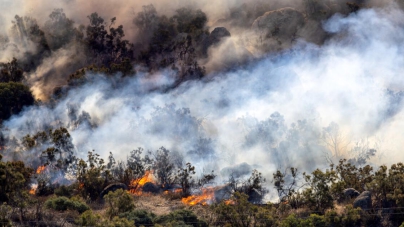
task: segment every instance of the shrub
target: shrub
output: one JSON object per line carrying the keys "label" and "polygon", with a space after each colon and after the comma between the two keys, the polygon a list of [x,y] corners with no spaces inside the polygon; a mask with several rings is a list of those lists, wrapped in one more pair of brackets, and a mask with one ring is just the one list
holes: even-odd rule
{"label": "shrub", "polygon": [[72,199],[70,199],[64,196],[60,196],[62,197],[58,197],[49,199],[45,202],[45,206],[49,209],[58,210],[56,211],[74,210],[80,212],[78,213],[82,213],[90,209],[87,205],[82,202],[78,200]]}
{"label": "shrub", "polygon": [[119,189],[114,192],[110,192],[104,197],[109,206],[107,210],[107,214],[110,219],[123,213],[132,211],[135,207],[133,201],[133,197],[128,192],[121,189]]}
{"label": "shrub", "polygon": [[183,226],[204,227],[209,225],[204,221],[202,220],[199,220],[197,216],[191,211],[182,209],[183,210],[179,210],[169,213],[171,214],[159,216],[154,220],[155,224],[158,224],[164,226]]}
{"label": "shrub", "polygon": [[120,218],[125,218],[131,221],[135,221],[134,222],[137,227],[142,226],[152,226],[153,224],[153,219],[157,216],[153,213],[149,213],[145,210],[131,210],[133,211],[126,212],[119,215]]}
{"label": "shrub", "polygon": [[72,195],[72,191],[73,191],[71,187],[63,185],[62,186],[54,190],[54,193],[58,196],[64,196],[70,198]]}

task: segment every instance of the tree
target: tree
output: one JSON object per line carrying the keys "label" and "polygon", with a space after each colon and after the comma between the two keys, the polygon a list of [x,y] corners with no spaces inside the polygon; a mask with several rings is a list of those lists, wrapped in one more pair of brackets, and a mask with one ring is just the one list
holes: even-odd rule
{"label": "tree", "polygon": [[192,163],[186,163],[185,167],[184,168],[180,168],[177,173],[176,180],[181,186],[182,192],[182,196],[185,197],[190,195],[191,193],[190,191],[191,187],[195,184],[195,180],[191,178],[193,177],[191,176],[195,174],[195,167],[190,164]]}
{"label": "tree", "polygon": [[308,174],[303,173],[303,175],[308,187],[304,190],[303,195],[305,199],[306,204],[312,209],[318,211],[323,212],[327,209],[333,207],[333,198],[331,192],[331,184],[336,181],[335,173],[332,169],[325,172],[322,171],[318,169],[313,171],[311,175],[306,175]]}
{"label": "tree", "polygon": [[168,188],[174,182],[175,176],[174,164],[171,162],[170,157],[170,152],[167,148],[161,147],[160,149],[156,151],[155,158],[154,166],[153,168],[157,177],[159,184],[164,188]]}
{"label": "tree", "polygon": [[100,194],[105,187],[109,184],[108,179],[110,179],[106,166],[103,159],[97,154],[92,151],[88,151],[88,158],[85,162],[82,158],[75,164],[76,169],[74,169],[75,173],[77,177],[78,185],[78,190],[80,191],[84,198],[88,198],[94,201],[98,199]]}
{"label": "tree", "polygon": [[[111,26],[116,22],[116,17],[112,18],[108,27],[109,31],[107,31],[107,25],[102,17],[101,17],[95,12],[88,16],[90,23],[86,28],[86,34],[85,43],[87,47],[89,54],[92,59],[93,64],[100,67],[110,68],[112,64],[118,65],[123,63],[126,59],[133,59],[133,55],[132,44],[122,38],[125,36],[122,24],[115,28]],[[115,69],[117,68],[115,65]]]}
{"label": "tree", "polygon": [[[37,22],[34,18],[25,16],[23,17],[16,15],[11,29],[12,36],[23,50],[24,52],[24,57],[21,61],[21,65],[24,71],[30,71],[37,67],[41,63],[43,58],[50,55],[50,49],[46,39],[44,31],[41,30]],[[35,52],[32,51],[33,48],[28,48],[32,43],[35,47]]]}
{"label": "tree", "polygon": [[66,16],[62,9],[54,9],[49,16],[49,20],[45,22],[44,31],[51,50],[56,50],[64,46],[72,41],[76,38],[78,38],[78,32],[74,26],[74,21],[66,17]]}
{"label": "tree", "polygon": [[12,61],[11,61],[7,63],[0,63],[0,83],[17,82],[21,82],[23,78],[23,71],[19,66],[16,58],[13,58]]}
{"label": "tree", "polygon": [[22,161],[4,162],[2,160],[2,156],[0,153],[0,203],[13,201],[18,198],[22,191],[28,187],[32,173],[33,173],[33,169],[26,167]]}
{"label": "tree", "polygon": [[34,104],[34,98],[29,88],[23,84],[14,82],[7,83],[0,83],[0,120],[4,120],[8,119],[11,115],[19,113],[25,106],[29,106]]}

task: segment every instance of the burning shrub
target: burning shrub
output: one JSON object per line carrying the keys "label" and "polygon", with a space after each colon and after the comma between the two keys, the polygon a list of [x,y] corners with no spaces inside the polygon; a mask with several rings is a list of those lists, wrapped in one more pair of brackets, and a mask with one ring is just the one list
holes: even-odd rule
{"label": "burning shrub", "polygon": [[62,197],[51,198],[46,201],[45,204],[46,208],[55,210],[59,211],[74,210],[80,212],[78,213],[82,213],[90,209],[85,203],[77,199],[70,199],[66,197],[62,196]]}

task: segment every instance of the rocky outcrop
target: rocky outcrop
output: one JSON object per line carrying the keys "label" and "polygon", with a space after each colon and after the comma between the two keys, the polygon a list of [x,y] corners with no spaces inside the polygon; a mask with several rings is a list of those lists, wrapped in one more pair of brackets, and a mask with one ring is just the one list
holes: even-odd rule
{"label": "rocky outcrop", "polygon": [[229,31],[224,27],[216,27],[210,34],[203,39],[203,54],[206,55],[209,48],[210,47],[215,44],[219,43],[223,38],[230,37],[231,35]]}
{"label": "rocky outcrop", "polygon": [[364,210],[364,209],[368,209],[372,208],[372,206],[371,193],[368,191],[364,191],[355,199],[353,204],[354,208],[356,208],[358,207]]}
{"label": "rocky outcrop", "polygon": [[353,188],[346,188],[348,189],[344,189],[343,192],[345,199],[352,199],[357,197],[361,194],[358,191]]}
{"label": "rocky outcrop", "polygon": [[156,185],[150,182],[148,182],[142,187],[142,191],[146,193],[151,193],[156,194],[161,192],[160,187],[159,187]]}

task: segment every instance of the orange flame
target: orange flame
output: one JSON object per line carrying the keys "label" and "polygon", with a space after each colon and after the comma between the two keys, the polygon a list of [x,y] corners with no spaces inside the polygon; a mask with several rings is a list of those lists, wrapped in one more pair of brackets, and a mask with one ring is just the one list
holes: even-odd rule
{"label": "orange flame", "polygon": [[194,205],[200,204],[203,205],[207,205],[215,200],[214,192],[214,188],[205,188],[203,189],[202,190],[202,194],[200,195],[192,195],[185,198],[182,198],[182,202],[185,204],[193,206]]}
{"label": "orange flame", "polygon": [[39,174],[43,172],[45,170],[46,166],[39,166],[36,171],[37,174]]}
{"label": "orange flame", "polygon": [[30,192],[29,190],[29,194],[34,195],[36,194],[36,190],[38,186],[37,184],[33,184],[31,187]]}
{"label": "orange flame", "polygon": [[227,205],[235,205],[235,201],[230,199],[228,200],[224,200],[224,203]]}
{"label": "orange flame", "polygon": [[153,175],[153,172],[149,170],[147,170],[144,175],[140,178],[133,180],[132,181],[130,184],[131,190],[130,188],[130,193],[134,194],[139,196],[142,195],[142,188],[145,184],[150,182],[155,184],[156,182]]}

